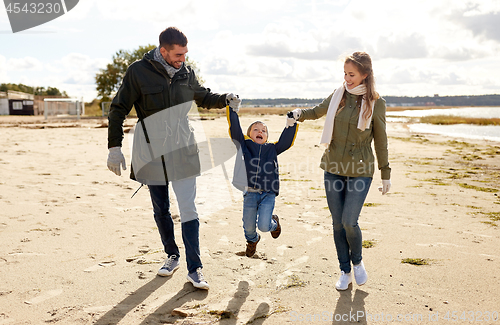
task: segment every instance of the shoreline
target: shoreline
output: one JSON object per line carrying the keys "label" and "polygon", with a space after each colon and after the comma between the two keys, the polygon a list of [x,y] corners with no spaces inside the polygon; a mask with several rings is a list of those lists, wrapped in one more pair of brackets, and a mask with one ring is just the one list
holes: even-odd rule
{"label": "shoreline", "polygon": [[[242,205],[241,194],[226,183],[220,166],[205,173],[198,180],[197,207],[200,214],[200,242],[204,273],[211,287],[208,292],[194,289],[186,280],[185,257],[181,257],[181,266],[172,277],[158,278],[155,273],[165,258],[154,222],[148,190],[143,188],[131,199],[139,184],[128,178],[128,168],[120,178],[106,169],[106,129],[101,118],[43,122],[24,120],[15,126],[0,119],[0,128],[4,141],[0,161],[3,176],[0,182],[0,278],[0,324],[118,324],[142,325],[154,323],[215,324],[296,324],[299,320],[313,324],[334,323],[336,317],[360,313],[359,324],[378,324],[385,315],[408,317],[422,324],[436,324],[435,315],[444,323],[446,313],[474,311],[476,316],[499,310],[497,297],[500,286],[498,282],[500,226],[500,155],[497,148],[482,141],[463,141],[436,135],[411,134],[403,123],[388,123],[389,155],[392,171],[392,190],[384,197],[377,191],[381,176],[376,173],[359,221],[364,236],[374,247],[363,249],[363,258],[369,277],[368,283],[360,287],[354,284],[345,292],[336,292],[334,285],[340,273],[333,243],[331,223],[324,192],[322,171],[318,167],[322,153],[318,145],[323,120],[301,122],[294,146],[279,156],[281,191],[276,201],[276,212],[280,217],[283,232],[277,240],[264,233],[253,259],[242,256],[245,246],[241,221]],[[243,115],[240,119],[243,126],[259,118],[270,128],[270,141],[275,141],[285,124],[284,116]],[[227,138],[227,122],[223,117],[200,121],[208,138]],[[403,263],[404,259],[429,261],[429,265],[420,266]],[[180,224],[175,220],[177,242],[183,253]],[[128,140],[126,136],[123,150],[129,167]],[[327,320],[314,320],[315,315],[325,316]],[[134,119],[129,119],[125,124],[132,127]],[[227,164],[227,173],[231,174],[231,164]],[[178,210],[173,203],[173,215]]]}

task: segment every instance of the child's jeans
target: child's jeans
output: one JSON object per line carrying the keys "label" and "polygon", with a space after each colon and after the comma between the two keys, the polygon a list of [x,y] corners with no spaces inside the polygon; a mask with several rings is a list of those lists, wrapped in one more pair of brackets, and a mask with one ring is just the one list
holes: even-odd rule
{"label": "child's jeans", "polygon": [[267,232],[276,230],[277,224],[272,218],[275,202],[275,198],[276,194],[273,192],[244,192],[243,213],[243,227],[246,240],[250,242],[255,242],[258,240],[257,227],[262,232]]}

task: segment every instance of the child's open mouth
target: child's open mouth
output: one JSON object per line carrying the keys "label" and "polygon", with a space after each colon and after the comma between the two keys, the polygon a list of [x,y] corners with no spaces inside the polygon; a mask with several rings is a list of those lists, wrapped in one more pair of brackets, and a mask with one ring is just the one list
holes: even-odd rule
{"label": "child's open mouth", "polygon": [[261,139],[262,141],[263,137],[264,136],[259,135],[258,134],[256,138],[259,139]]}

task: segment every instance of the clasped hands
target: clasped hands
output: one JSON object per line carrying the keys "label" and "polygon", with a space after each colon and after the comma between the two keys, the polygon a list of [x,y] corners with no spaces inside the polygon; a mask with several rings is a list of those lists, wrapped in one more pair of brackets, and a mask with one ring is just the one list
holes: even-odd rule
{"label": "clasped hands", "polygon": [[297,109],[288,112],[287,114],[287,118],[286,127],[290,127],[294,125],[299,119],[301,115],[302,111],[302,110],[297,108]]}

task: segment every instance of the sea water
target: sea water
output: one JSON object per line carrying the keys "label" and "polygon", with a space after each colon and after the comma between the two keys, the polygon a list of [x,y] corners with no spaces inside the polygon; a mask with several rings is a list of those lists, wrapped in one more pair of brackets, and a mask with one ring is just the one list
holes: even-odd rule
{"label": "sea water", "polygon": [[[413,123],[408,125],[412,132],[440,134],[445,136],[475,139],[481,139],[500,142],[500,126],[486,125],[487,126],[468,124],[441,125],[418,123]],[[500,107],[465,107],[461,108],[438,109],[418,110],[407,110],[403,111],[387,112],[387,122],[404,122],[409,121],[409,118],[440,115],[448,115],[475,118],[500,118]]]}

